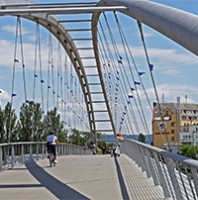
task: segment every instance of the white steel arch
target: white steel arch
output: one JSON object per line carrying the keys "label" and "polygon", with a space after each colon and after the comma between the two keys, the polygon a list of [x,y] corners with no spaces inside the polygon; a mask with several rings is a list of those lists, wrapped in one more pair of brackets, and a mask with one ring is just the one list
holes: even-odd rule
{"label": "white steel arch", "polygon": [[145,0],[102,0],[99,5],[112,6],[116,6],[121,5],[127,7],[127,10],[122,10],[121,12],[152,28],[166,36],[198,56],[198,39],[197,41],[198,35],[198,16],[170,7],[149,1]]}
{"label": "white steel arch", "polygon": [[[87,108],[87,112],[89,120],[90,129],[92,133],[96,136],[96,132],[111,132],[115,134],[114,128],[106,129],[105,125],[103,126],[105,129],[99,129],[95,126],[99,122],[106,123],[110,123],[113,128],[113,122],[110,116],[110,110],[107,101],[106,95],[103,86],[102,88],[102,92],[90,92],[90,84],[87,79],[87,75],[85,72],[84,67],[82,60],[83,59],[80,55],[78,49],[75,44],[74,40],[69,33],[69,31],[61,24],[62,22],[54,15],[59,14],[71,14],[92,13],[100,11],[110,11],[114,10],[127,9],[123,6],[109,7],[103,7],[91,6],[87,3],[90,6],[80,6],[75,7],[69,6],[65,8],[59,7],[59,4],[58,7],[54,8],[55,5],[49,6],[49,8],[47,4],[17,4],[1,5],[0,16],[8,15],[13,16],[19,16],[35,22],[41,25],[47,29],[57,38],[64,48],[68,55],[74,67],[80,82],[84,96],[85,101]],[[98,110],[94,109],[93,104],[96,103],[102,103],[99,101],[93,101],[92,98],[93,94],[99,94],[102,93],[104,100],[101,102],[105,104],[106,109]],[[95,113],[103,113],[105,112],[109,114],[109,118],[100,120],[95,119]],[[97,84],[101,86],[101,82]],[[97,68],[97,66],[94,67]]]}

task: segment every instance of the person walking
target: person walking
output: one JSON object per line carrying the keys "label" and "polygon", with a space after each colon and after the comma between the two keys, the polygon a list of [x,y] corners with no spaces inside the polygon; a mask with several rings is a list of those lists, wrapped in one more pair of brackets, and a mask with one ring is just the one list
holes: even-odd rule
{"label": "person walking", "polygon": [[84,152],[84,156],[85,155],[88,148],[88,147],[87,143],[85,143],[83,148]]}

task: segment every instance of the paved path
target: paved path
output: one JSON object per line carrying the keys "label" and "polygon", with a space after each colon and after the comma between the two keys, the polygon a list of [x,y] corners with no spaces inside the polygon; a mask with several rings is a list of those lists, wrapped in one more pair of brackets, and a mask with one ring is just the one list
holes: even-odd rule
{"label": "paved path", "polygon": [[0,171],[0,199],[8,199],[12,200],[19,199],[23,200],[34,199],[48,199],[46,200],[55,199],[78,200],[120,200],[124,199],[141,200],[159,200],[164,199],[162,191],[160,187],[155,187],[151,179],[146,178],[146,175],[140,171],[134,163],[126,156],[122,155],[116,159],[108,155],[96,156],[71,156],[59,157],[59,162],[57,166],[52,168],[48,167],[48,160],[41,160],[37,162],[29,162],[25,165],[19,166],[9,170]]}

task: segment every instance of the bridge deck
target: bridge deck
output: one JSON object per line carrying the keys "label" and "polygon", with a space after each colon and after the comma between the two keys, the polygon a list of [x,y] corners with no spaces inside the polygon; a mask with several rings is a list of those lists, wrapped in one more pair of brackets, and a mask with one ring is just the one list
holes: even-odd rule
{"label": "bridge deck", "polygon": [[124,155],[115,159],[108,155],[100,156],[75,156],[59,157],[59,162],[57,166],[52,168],[48,167],[48,160],[40,160],[37,162],[29,162],[24,165],[18,166],[13,169],[0,172],[0,199],[68,199],[78,199],[119,200],[125,199],[146,200],[150,199],[155,200],[165,199],[162,190],[160,186],[154,186],[152,180],[146,177],[145,173],[142,173],[130,159]]}

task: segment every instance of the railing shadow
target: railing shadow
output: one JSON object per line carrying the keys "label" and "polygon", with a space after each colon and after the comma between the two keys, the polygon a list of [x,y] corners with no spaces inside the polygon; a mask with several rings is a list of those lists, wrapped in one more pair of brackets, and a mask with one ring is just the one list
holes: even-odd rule
{"label": "railing shadow", "polygon": [[37,162],[31,161],[25,164],[30,173],[39,181],[41,185],[49,190],[55,196],[59,199],[64,199],[81,200],[88,200],[90,199],[81,194],[60,181],[49,174],[42,168],[35,163]]}
{"label": "railing shadow", "polygon": [[114,156],[114,159],[115,163],[118,176],[120,186],[123,199],[125,200],[129,200],[130,199],[127,191],[125,183],[123,177],[120,166],[118,162],[117,157]]}

